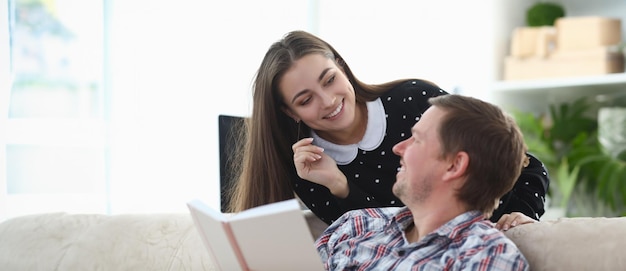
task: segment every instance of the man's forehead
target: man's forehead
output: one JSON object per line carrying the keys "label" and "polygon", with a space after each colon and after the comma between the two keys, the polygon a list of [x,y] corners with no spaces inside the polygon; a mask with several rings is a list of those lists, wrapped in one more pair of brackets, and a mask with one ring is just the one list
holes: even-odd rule
{"label": "man's forehead", "polygon": [[414,125],[413,129],[419,128],[418,130],[434,128],[445,113],[443,110],[435,106],[430,106],[422,115],[422,116],[418,122]]}

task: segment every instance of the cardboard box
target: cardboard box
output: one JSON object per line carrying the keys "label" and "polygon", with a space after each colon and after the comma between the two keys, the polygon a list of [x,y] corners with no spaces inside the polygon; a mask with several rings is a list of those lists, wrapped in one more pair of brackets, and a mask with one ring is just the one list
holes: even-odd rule
{"label": "cardboard box", "polygon": [[514,57],[545,57],[554,49],[556,41],[556,31],[555,27],[549,26],[545,26],[541,27],[518,27],[514,29],[511,42],[510,55]]}
{"label": "cardboard box", "polygon": [[517,80],[540,79],[565,77],[586,76],[599,75],[624,72],[624,56],[622,52],[614,50],[609,47],[605,47],[587,50],[569,51],[558,51],[546,58],[537,57],[531,58],[506,57],[504,65],[504,80]]}
{"label": "cardboard box", "polygon": [[564,17],[557,19],[555,23],[556,33],[556,46],[557,50],[561,51],[584,50],[607,46],[620,44],[622,40],[621,33],[621,19],[593,16],[585,16],[583,17]]}

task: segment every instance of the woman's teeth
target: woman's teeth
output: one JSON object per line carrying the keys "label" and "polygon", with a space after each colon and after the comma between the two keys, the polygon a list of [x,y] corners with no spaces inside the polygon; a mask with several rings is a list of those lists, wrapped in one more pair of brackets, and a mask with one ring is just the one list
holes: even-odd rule
{"label": "woman's teeth", "polygon": [[330,114],[325,117],[327,118],[331,118],[337,115],[341,111],[343,107],[343,103],[340,103],[338,107],[337,107],[335,111],[334,111]]}

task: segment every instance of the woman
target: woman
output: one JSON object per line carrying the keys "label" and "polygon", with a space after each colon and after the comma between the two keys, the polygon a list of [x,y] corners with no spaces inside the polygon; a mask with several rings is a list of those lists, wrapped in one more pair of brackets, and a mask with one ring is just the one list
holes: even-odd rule
{"label": "woman", "polygon": [[[365,84],[356,78],[343,58],[331,45],[311,34],[300,30],[289,33],[269,48],[256,75],[253,97],[253,112],[247,123],[246,144],[242,152],[240,173],[230,197],[230,210],[234,212],[269,203],[293,198],[295,193],[310,210],[323,221],[329,224],[348,210],[369,207],[398,206],[404,205],[391,192],[399,164],[399,157],[393,154],[391,147],[411,136],[411,128],[429,106],[427,98],[448,94],[430,81],[415,79],[404,79],[376,85]],[[514,190],[505,195],[491,220],[496,222],[504,213],[507,226],[538,219],[544,212],[544,198],[549,180],[545,169],[540,161],[529,155],[530,162],[521,175]]]}

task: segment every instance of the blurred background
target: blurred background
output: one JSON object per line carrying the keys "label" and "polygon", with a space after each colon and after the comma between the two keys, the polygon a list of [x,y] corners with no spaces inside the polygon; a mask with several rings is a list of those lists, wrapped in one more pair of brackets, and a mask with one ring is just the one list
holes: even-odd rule
{"label": "blurred background", "polygon": [[[0,219],[26,214],[58,211],[80,213],[186,212],[186,202],[196,197],[215,207],[219,208],[219,154],[217,119],[219,114],[246,116],[251,112],[251,85],[263,55],[270,45],[289,31],[300,29],[316,34],[330,43],[341,53],[359,78],[367,83],[379,83],[400,78],[422,78],[435,82],[449,92],[473,96],[500,104],[512,112],[520,111],[538,116],[548,112],[549,105],[588,96],[597,87],[595,94],[615,95],[626,91],[626,79],[623,74],[597,77],[581,81],[577,79],[519,82],[503,82],[503,60],[509,53],[511,34],[516,27],[525,26],[526,10],[539,1],[389,0],[385,1],[363,0],[244,0],[224,1],[202,0],[0,0]],[[568,16],[595,15],[626,18],[626,2],[619,0],[561,0]]]}

